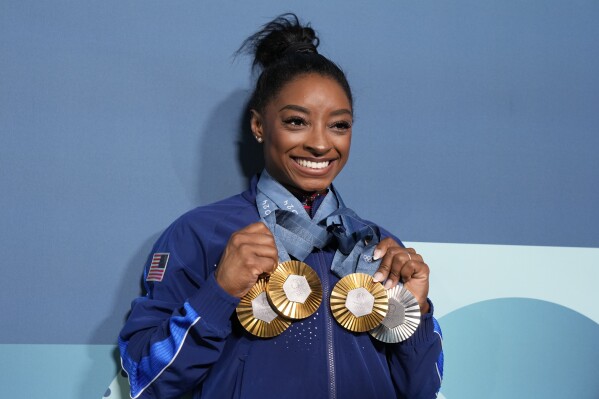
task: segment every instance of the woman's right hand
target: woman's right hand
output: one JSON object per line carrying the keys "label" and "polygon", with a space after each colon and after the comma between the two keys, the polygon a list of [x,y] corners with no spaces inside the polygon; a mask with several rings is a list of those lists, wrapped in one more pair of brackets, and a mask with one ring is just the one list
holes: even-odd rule
{"label": "woman's right hand", "polygon": [[249,225],[242,229],[232,234],[224,251],[215,273],[216,281],[226,292],[235,297],[242,298],[257,281],[259,276],[264,273],[271,274],[276,268],[278,264],[278,254],[273,235],[263,222],[258,222]]}

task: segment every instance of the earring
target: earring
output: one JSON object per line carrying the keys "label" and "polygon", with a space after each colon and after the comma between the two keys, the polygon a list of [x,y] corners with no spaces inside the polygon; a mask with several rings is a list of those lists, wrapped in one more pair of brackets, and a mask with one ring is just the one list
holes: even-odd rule
{"label": "earring", "polygon": [[255,139],[256,139],[258,143],[262,143],[263,141],[262,137],[256,136],[255,135]]}

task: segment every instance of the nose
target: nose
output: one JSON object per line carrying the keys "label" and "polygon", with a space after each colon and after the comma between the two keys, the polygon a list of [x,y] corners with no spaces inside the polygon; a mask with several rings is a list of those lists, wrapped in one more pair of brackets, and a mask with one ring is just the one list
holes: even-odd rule
{"label": "nose", "polygon": [[304,149],[308,151],[315,156],[322,156],[326,154],[331,150],[333,146],[325,126],[319,126],[314,128],[306,138],[306,140],[304,143]]}

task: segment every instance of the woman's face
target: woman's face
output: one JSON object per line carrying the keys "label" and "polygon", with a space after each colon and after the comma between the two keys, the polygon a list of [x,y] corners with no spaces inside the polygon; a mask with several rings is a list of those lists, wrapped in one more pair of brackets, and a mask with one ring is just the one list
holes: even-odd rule
{"label": "woman's face", "polygon": [[310,192],[323,190],[328,187],[344,166],[349,156],[353,120],[351,105],[343,89],[335,80],[318,74],[300,75],[285,85],[280,91],[265,107],[262,114],[252,110],[251,128],[255,136],[264,140],[265,167],[269,174],[288,189]]}

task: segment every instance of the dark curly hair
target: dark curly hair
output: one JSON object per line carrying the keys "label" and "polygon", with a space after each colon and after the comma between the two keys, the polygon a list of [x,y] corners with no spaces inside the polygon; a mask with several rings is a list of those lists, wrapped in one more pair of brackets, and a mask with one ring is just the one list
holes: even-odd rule
{"label": "dark curly hair", "polygon": [[318,53],[319,38],[309,24],[302,25],[296,15],[292,13],[287,13],[279,16],[262,27],[262,29],[246,39],[237,53],[245,52],[254,55],[253,68],[258,67],[262,69],[249,103],[249,108],[262,112],[265,106],[281,89],[284,85],[299,76],[305,74],[316,73],[333,79],[343,88],[351,105],[353,106],[352,92],[344,72],[335,63]]}

